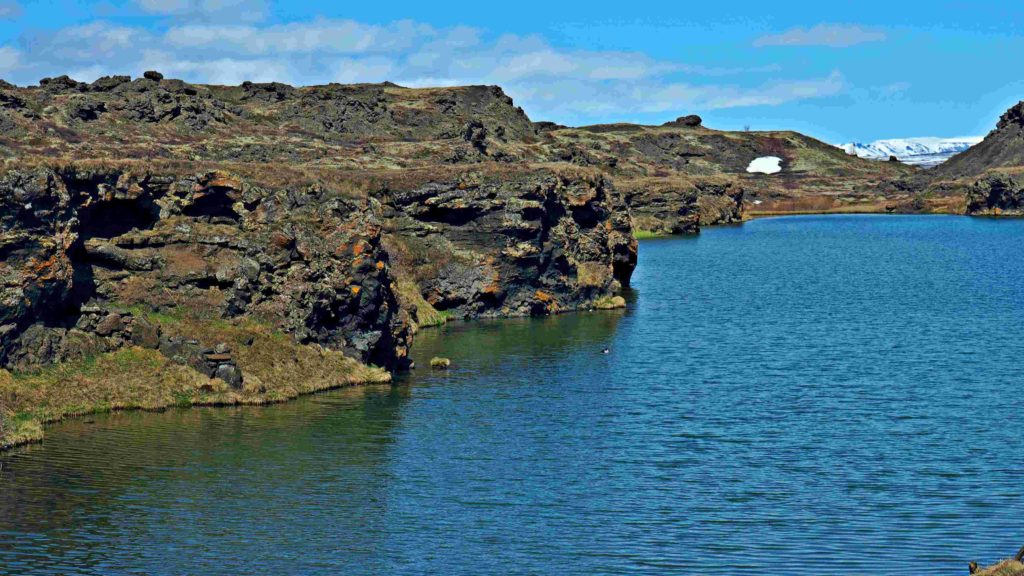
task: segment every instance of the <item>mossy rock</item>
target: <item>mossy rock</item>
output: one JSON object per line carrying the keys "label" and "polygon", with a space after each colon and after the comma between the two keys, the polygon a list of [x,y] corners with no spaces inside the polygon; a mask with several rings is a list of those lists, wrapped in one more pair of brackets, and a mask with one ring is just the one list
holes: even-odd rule
{"label": "mossy rock", "polygon": [[617,296],[606,296],[598,299],[593,302],[593,308],[601,310],[607,310],[625,308],[626,306],[626,300],[621,296],[615,295]]}

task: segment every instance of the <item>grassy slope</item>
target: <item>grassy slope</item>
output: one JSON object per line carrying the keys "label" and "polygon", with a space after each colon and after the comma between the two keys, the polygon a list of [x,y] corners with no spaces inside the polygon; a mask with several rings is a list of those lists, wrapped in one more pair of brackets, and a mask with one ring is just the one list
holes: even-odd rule
{"label": "grassy slope", "polygon": [[166,334],[194,337],[207,342],[226,342],[232,347],[233,355],[245,378],[244,389],[234,390],[218,379],[209,379],[190,368],[175,364],[155,350],[132,347],[78,361],[48,366],[32,372],[13,374],[0,369],[0,448],[41,440],[44,424],[83,414],[132,409],[157,410],[173,406],[208,405],[264,404],[280,402],[305,394],[342,386],[390,382],[390,375],[382,369],[364,365],[337,352],[314,346],[297,344],[288,336],[252,322],[236,323],[206,320],[191,316],[150,315],[150,319],[160,323]]}
{"label": "grassy slope", "polygon": [[[554,149],[576,147],[588,150],[595,161],[607,164],[613,159],[615,166],[611,171],[617,184],[626,189],[646,185],[654,179],[663,185],[686,189],[696,181],[734,181],[746,190],[750,214],[817,212],[883,212],[897,205],[909,205],[910,195],[883,191],[884,183],[916,174],[918,169],[904,164],[874,161],[849,155],[839,148],[793,131],[750,132],[730,132],[699,128],[647,126],[616,124],[554,130],[546,134],[548,147]],[[752,160],[762,156],[782,157],[782,172],[772,175],[750,174],[745,171]]]}

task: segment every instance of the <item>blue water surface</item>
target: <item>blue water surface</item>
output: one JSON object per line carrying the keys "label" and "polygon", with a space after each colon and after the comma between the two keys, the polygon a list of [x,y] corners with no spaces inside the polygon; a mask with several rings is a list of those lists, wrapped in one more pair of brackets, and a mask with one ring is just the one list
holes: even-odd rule
{"label": "blue water surface", "polygon": [[704,231],[699,237],[643,241],[628,310],[536,319],[457,324],[419,334],[414,354],[422,367],[434,354],[452,358],[452,371],[417,370],[394,386],[341,390],[267,408],[173,410],[162,414],[130,413],[77,420],[48,429],[46,442],[0,458],[0,574],[477,574],[965,574],[967,561],[993,562],[1024,545],[1024,221],[934,216],[811,216],[766,219]]}

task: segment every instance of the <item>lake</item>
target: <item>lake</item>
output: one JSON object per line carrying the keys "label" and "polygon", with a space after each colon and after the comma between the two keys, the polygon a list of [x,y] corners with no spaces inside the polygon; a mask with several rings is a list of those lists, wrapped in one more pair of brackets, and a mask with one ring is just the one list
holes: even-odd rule
{"label": "lake", "polygon": [[[418,335],[414,353],[420,367],[394,386],[338,390],[267,408],[214,408],[102,415],[49,427],[46,442],[0,456],[0,574],[688,574],[965,574],[969,559],[990,563],[1024,546],[1024,221],[944,216],[802,216],[756,220],[740,226],[706,229],[699,237],[643,241],[627,310],[534,319],[454,324]],[[448,373],[424,367],[435,354],[452,358]]]}

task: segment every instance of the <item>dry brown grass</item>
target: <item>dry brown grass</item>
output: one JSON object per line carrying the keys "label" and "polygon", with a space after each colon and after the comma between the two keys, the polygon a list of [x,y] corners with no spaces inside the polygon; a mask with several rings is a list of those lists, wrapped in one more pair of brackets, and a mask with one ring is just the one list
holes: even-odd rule
{"label": "dry brown grass", "polygon": [[1024,576],[1024,563],[1014,560],[1005,560],[993,566],[981,570],[975,573],[975,576]]}
{"label": "dry brown grass", "polygon": [[208,405],[258,405],[285,401],[303,394],[350,385],[389,382],[391,377],[385,370],[362,364],[338,352],[311,345],[296,344],[290,337],[255,322],[233,323],[200,319],[186,313],[179,316],[150,314],[150,319],[160,323],[165,333],[196,338],[205,343],[226,343],[231,346],[234,358],[244,375],[245,382],[242,390],[235,390],[219,379],[210,379],[190,368],[174,363],[155,350],[132,347],[78,361],[49,366],[32,372],[13,374],[0,369],[0,448],[42,439],[42,424],[84,414],[129,409],[157,410],[173,406]]}

